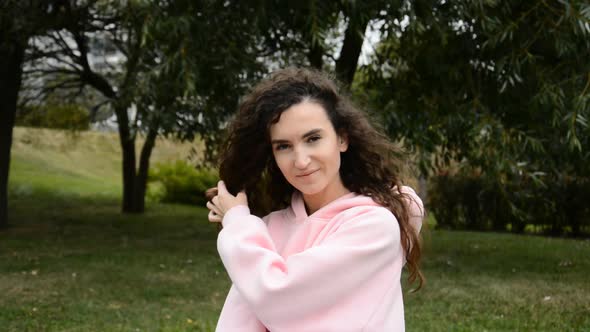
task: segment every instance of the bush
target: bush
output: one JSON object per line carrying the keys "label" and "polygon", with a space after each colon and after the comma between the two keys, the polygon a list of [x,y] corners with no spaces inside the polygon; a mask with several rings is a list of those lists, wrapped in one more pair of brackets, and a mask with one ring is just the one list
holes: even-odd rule
{"label": "bush", "polygon": [[587,202],[590,202],[590,179],[575,177],[557,177],[545,179],[545,186],[534,185],[531,180],[523,177],[502,178],[476,173],[451,175],[444,173],[433,177],[429,180],[428,199],[429,208],[435,215],[438,227],[450,229],[486,230],[501,231],[510,230],[517,233],[522,233],[528,225],[533,225],[535,230],[552,235],[570,234],[577,236],[590,231],[590,209]]}
{"label": "bush", "polygon": [[505,229],[510,222],[511,216],[505,213],[509,209],[500,190],[492,183],[487,183],[480,177],[476,175],[456,175],[442,174],[432,178],[429,182],[428,196],[430,209],[434,214],[437,221],[437,227],[452,229],[485,230],[492,229],[500,231]]}
{"label": "bush", "polygon": [[89,126],[89,112],[79,105],[73,104],[45,104],[47,105],[33,106],[19,111],[16,120],[16,124],[20,126],[60,129],[81,130],[88,130]]}
{"label": "bush", "polygon": [[[580,235],[590,227],[590,207],[588,202],[590,202],[590,179],[586,178],[564,176],[559,178],[553,184],[549,186],[545,192],[546,196],[551,198],[551,202],[544,207],[537,210],[532,211],[536,213],[534,217],[539,220],[543,220],[546,231],[555,235],[570,233],[576,235]],[[539,214],[545,210],[549,213],[542,215]]]}
{"label": "bush", "polygon": [[[165,202],[170,202],[194,205],[205,205],[207,200],[205,196],[205,191],[210,188],[216,186],[219,179],[217,172],[208,168],[196,168],[185,161],[175,161],[177,162],[156,165],[150,172],[148,181],[152,183],[157,182],[162,186],[157,190],[153,190],[155,196]],[[151,189],[148,193],[152,193]]]}
{"label": "bush", "polygon": [[147,183],[145,198],[145,202],[148,204],[161,203],[159,202],[165,201],[166,195],[166,190],[162,182],[158,181],[152,181]]}

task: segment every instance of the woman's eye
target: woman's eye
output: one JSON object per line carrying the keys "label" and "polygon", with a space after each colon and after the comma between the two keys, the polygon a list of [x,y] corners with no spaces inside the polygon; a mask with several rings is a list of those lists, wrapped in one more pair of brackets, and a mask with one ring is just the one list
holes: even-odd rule
{"label": "woman's eye", "polygon": [[308,138],[308,142],[311,143],[318,141],[321,137],[319,136],[312,136]]}
{"label": "woman's eye", "polygon": [[288,145],[286,144],[278,144],[276,145],[275,146],[275,150],[280,151],[280,150],[284,150],[288,148]]}

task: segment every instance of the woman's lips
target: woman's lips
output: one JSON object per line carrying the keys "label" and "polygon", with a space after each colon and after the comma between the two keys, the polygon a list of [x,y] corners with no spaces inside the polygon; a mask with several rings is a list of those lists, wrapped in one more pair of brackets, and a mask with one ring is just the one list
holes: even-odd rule
{"label": "woman's lips", "polygon": [[309,172],[298,175],[296,176],[298,177],[302,177],[300,178],[306,177],[313,174],[314,173],[318,171],[319,170],[316,170]]}

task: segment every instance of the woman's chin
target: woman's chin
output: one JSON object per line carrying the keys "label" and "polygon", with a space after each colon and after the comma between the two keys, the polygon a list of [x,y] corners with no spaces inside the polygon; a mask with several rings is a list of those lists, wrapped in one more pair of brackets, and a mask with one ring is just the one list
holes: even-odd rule
{"label": "woman's chin", "polygon": [[322,188],[318,186],[295,186],[296,189],[304,195],[307,196],[312,196],[322,192]]}

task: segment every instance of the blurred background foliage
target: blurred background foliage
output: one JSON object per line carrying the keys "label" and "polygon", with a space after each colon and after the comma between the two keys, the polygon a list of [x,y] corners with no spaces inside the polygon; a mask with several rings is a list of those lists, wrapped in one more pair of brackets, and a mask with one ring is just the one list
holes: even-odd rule
{"label": "blurred background foliage", "polygon": [[206,190],[217,185],[219,178],[217,171],[212,169],[203,167],[195,168],[194,165],[182,160],[178,160],[172,163],[161,163],[156,165],[150,173],[148,180],[152,186],[152,190],[148,192],[155,201],[189,204],[194,205],[205,206],[207,199],[205,195]]}
{"label": "blurred background foliage", "polygon": [[18,114],[16,120],[16,126],[32,127],[74,130],[88,130],[90,125],[89,112],[84,108],[76,104],[57,104],[46,103],[38,105],[23,107]]}
{"label": "blurred background foliage", "polygon": [[[111,128],[118,133],[122,154],[123,212],[143,213],[150,171],[150,157],[157,137],[204,141],[205,147],[194,160],[202,167],[213,167],[226,124],[246,90],[274,69],[291,65],[316,67],[334,74],[357,103],[367,110],[393,140],[398,141],[417,156],[417,175],[423,185],[421,192],[440,227],[520,232],[529,231],[577,235],[589,232],[590,221],[587,203],[590,199],[589,145],[590,79],[590,5],[585,1],[446,0],[330,1],[281,2],[274,0],[218,1],[154,1],[57,0],[51,1],[7,1],[2,4],[2,60],[3,86],[18,86],[18,98],[2,95],[5,109],[2,132],[11,134],[15,122],[20,125],[83,129],[91,122],[111,117]],[[166,187],[166,200],[187,195],[192,198],[209,177],[202,168],[192,173],[192,166],[180,163],[156,168],[150,175]],[[1,136],[2,188],[6,188],[11,139]],[[0,225],[6,225],[6,218],[0,215]]]}

